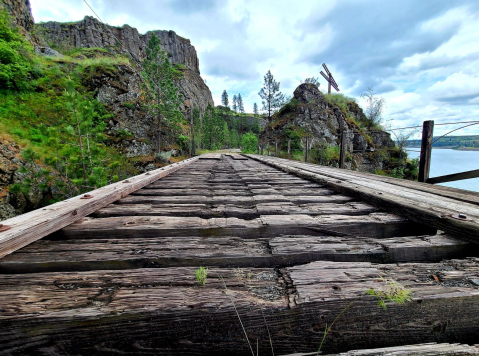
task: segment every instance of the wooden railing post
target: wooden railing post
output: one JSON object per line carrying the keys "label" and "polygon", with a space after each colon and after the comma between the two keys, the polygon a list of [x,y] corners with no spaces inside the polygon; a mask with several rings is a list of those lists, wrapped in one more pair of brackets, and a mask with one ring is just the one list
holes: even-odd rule
{"label": "wooden railing post", "polygon": [[278,142],[276,139],[275,144],[275,157],[278,157]]}
{"label": "wooden railing post", "polygon": [[288,159],[291,159],[291,139],[288,139]]}
{"label": "wooden railing post", "polygon": [[308,163],[309,161],[309,137],[306,137],[306,145],[305,158],[305,162]]}
{"label": "wooden railing post", "polygon": [[345,167],[346,148],[347,135],[346,131],[343,131],[341,136],[340,151],[339,168],[344,169]]}
{"label": "wooden railing post", "polygon": [[422,136],[419,169],[418,182],[426,182],[429,177],[430,166],[432,149],[432,145],[434,124],[433,119],[428,121],[424,121],[423,124]]}

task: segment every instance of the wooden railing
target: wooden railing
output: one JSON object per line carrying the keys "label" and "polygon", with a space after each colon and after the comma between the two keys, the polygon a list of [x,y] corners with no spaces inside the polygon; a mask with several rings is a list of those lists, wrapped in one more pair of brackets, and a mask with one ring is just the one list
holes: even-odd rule
{"label": "wooden railing", "polygon": [[432,184],[436,184],[479,177],[479,169],[446,175],[431,178],[429,177],[430,169],[431,157],[433,142],[434,120],[423,121],[420,160],[418,181]]}

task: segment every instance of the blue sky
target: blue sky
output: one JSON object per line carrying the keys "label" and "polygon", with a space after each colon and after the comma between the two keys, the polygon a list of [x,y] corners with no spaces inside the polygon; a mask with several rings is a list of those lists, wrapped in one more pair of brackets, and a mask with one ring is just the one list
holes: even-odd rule
{"label": "blue sky", "polygon": [[[105,22],[114,25],[130,24],[142,33],[152,29],[172,30],[191,40],[198,52],[201,73],[211,90],[216,104],[220,103],[221,92],[226,89],[230,95],[242,93],[247,111],[252,111],[253,103],[261,101],[257,94],[261,87],[265,72],[270,69],[277,80],[281,82],[281,90],[289,96],[306,77],[320,77],[321,63],[326,62],[336,78],[342,93],[356,98],[369,87],[386,99],[385,117],[392,128],[421,124],[423,120],[434,120],[438,123],[474,120],[479,120],[479,1],[405,0],[325,0],[282,1],[244,0],[89,0],[90,4]],[[81,0],[30,0],[35,21],[75,21],[93,13]],[[458,134],[479,134],[479,125],[456,132]],[[439,134],[459,126],[436,126],[435,134]],[[326,82],[321,78],[321,89],[326,89]]]}

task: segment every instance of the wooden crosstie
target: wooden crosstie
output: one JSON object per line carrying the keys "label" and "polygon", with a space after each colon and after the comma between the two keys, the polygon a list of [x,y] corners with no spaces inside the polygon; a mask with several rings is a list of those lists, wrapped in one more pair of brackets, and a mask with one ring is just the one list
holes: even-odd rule
{"label": "wooden crosstie", "polygon": [[[402,352],[429,355],[431,350],[477,356],[479,299],[479,195],[461,190],[256,155],[207,154],[91,192],[90,200],[79,197],[2,222],[8,229],[0,233],[0,343],[0,355],[106,355],[119,354],[152,355],[246,355],[250,350],[237,315],[241,318],[248,340],[261,355],[271,355],[270,337],[276,356],[317,351],[326,327],[353,301],[326,339],[322,350],[326,355],[363,348],[362,354],[383,355]],[[412,292],[413,300],[403,305],[387,303],[387,310],[379,309],[376,298],[365,295],[367,289],[384,289],[384,278],[396,281]],[[205,286],[198,285],[194,272],[200,267],[209,267]],[[381,347],[385,350],[363,351]]]}

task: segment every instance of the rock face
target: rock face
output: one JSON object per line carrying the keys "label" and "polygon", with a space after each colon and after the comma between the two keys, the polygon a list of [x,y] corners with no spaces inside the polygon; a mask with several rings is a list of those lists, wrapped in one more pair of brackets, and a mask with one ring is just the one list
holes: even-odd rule
{"label": "rock face", "polygon": [[[282,137],[286,128],[293,127],[311,137],[310,143],[311,147],[318,146],[339,146],[342,132],[346,132],[346,148],[355,158],[356,168],[365,171],[371,171],[377,168],[371,160],[369,152],[380,147],[395,147],[388,133],[380,131],[371,133],[369,139],[363,134],[359,133],[358,127],[352,122],[347,120],[347,116],[341,108],[327,101],[324,96],[314,84],[304,83],[297,87],[293,94],[297,104],[291,104],[284,108],[273,116],[273,123],[266,126],[260,137],[261,143],[272,142]],[[365,116],[361,108],[356,103],[349,103],[348,111],[360,121],[364,120]],[[347,163],[351,169],[351,162]],[[305,145],[305,139],[301,144]]]}
{"label": "rock face", "polygon": [[81,21],[74,23],[66,23],[50,22],[38,24],[38,31],[43,38],[45,46],[54,47],[59,50],[67,50],[80,47],[91,48],[97,47],[107,49],[112,52],[126,54],[133,57],[136,62],[140,61],[145,57],[146,47],[149,39],[153,33],[160,39],[162,49],[166,51],[172,64],[179,64],[184,66],[184,77],[176,83],[184,97],[184,109],[189,110],[191,104],[198,106],[201,111],[205,110],[208,104],[214,105],[211,93],[208,87],[200,76],[199,63],[195,47],[191,45],[190,40],[184,38],[171,31],[150,31],[143,35],[139,34],[138,30],[127,25],[120,27],[105,25],[92,17],[88,16]]}
{"label": "rock face", "polygon": [[[53,193],[57,194],[55,187],[41,190],[34,186],[28,193],[19,192],[15,193],[9,191],[9,186],[16,183],[20,183],[26,179],[31,179],[34,174],[43,168],[40,165],[27,163],[21,156],[21,147],[13,141],[4,138],[0,140],[0,221],[7,219],[43,206],[48,199],[52,197]],[[22,166],[26,167],[27,172],[23,173],[18,169]],[[74,188],[68,183],[68,189],[74,194]],[[56,178],[56,173],[52,171],[52,176]]]}
{"label": "rock face", "polygon": [[31,11],[29,0],[0,0],[0,9],[4,8],[13,16],[15,21],[17,25],[23,33],[28,34],[33,28],[34,24],[34,20]]}

